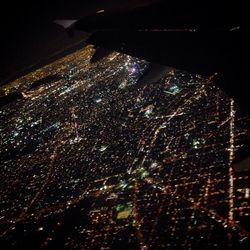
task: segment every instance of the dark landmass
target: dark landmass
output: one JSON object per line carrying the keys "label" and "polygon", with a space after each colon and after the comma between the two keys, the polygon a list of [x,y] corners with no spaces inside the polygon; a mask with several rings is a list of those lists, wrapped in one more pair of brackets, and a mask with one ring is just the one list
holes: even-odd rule
{"label": "dark landmass", "polygon": [[43,86],[48,85],[53,82],[60,80],[61,78],[60,76],[56,74],[51,74],[53,75],[50,75],[44,78],[38,80],[31,84],[31,85],[29,89],[29,90],[33,90],[39,87]]}
{"label": "dark landmass", "polygon": [[103,48],[97,47],[95,51],[95,52],[90,60],[91,63],[99,62],[98,61],[112,53],[112,52],[113,51],[109,50]]}
{"label": "dark landmass", "polygon": [[19,93],[15,92],[17,93],[13,93],[6,95],[8,96],[0,96],[0,108],[6,105],[14,102],[22,98],[23,97],[21,93]]}

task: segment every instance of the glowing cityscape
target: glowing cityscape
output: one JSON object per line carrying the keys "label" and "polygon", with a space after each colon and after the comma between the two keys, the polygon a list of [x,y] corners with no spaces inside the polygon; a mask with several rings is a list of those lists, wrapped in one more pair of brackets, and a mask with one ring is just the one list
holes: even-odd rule
{"label": "glowing cityscape", "polygon": [[163,75],[152,81],[147,80],[147,75],[150,70],[150,63],[124,54],[113,52],[95,62],[90,62],[95,50],[93,46],[88,45],[82,49],[1,87],[1,99],[6,100],[0,111],[0,148],[1,180],[0,223],[1,244],[7,249],[19,249],[23,247],[34,249],[46,248],[57,249],[231,249],[241,249],[249,238],[250,199],[249,194],[250,190],[249,171],[236,172],[233,166],[236,155],[250,138],[250,117],[240,112],[235,102],[213,84],[213,76],[207,78],[167,67]]}

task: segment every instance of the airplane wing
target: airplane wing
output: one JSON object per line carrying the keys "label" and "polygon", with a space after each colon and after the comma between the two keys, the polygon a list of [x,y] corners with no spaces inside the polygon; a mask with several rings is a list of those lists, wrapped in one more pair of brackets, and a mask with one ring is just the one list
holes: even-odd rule
{"label": "airplane wing", "polygon": [[[174,3],[167,1],[157,1],[156,3],[142,8],[128,9],[123,12],[119,11],[110,13],[105,11],[81,19],[73,23],[73,29],[86,31],[92,34],[86,42],[105,49],[117,51],[141,58],[151,62],[161,64],[199,74],[209,76],[215,73],[218,73],[217,79],[218,85],[224,89],[227,93],[235,98],[246,107],[250,107],[247,94],[247,86],[250,82],[249,71],[250,45],[249,27],[244,20],[244,14],[239,20],[233,14],[238,10],[238,6],[234,6],[227,12],[224,5],[219,7],[213,0],[206,11],[198,6],[192,6],[188,3],[182,4],[178,1]],[[188,11],[192,9],[192,13]]]}

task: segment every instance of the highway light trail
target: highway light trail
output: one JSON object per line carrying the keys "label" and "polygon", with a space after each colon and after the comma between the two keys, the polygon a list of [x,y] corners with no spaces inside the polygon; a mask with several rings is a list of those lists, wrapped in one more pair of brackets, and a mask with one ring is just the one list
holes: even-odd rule
{"label": "highway light trail", "polygon": [[230,130],[229,149],[229,160],[228,165],[229,163],[229,209],[228,220],[231,224],[234,219],[234,180],[232,164],[234,159],[234,140],[235,142],[234,135],[234,124],[235,114],[234,105],[234,101],[235,100],[231,99],[230,104]]}

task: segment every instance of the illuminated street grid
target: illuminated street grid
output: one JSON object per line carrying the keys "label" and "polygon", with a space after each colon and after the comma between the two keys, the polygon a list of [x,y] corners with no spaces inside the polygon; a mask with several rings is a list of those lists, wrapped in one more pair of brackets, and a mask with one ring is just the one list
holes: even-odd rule
{"label": "illuminated street grid", "polygon": [[[22,93],[22,97],[2,107],[0,111],[1,123],[1,138],[0,142],[1,162],[0,216],[2,241],[9,246],[18,247],[31,241],[34,248],[53,247],[57,244],[67,249],[196,249],[239,247],[248,233],[235,218],[235,195],[233,162],[235,155],[249,138],[250,117],[238,113],[236,104],[213,84],[213,76],[207,79],[181,71],[166,69],[166,74],[155,82],[137,81],[147,70],[149,63],[142,60],[114,52],[94,63],[89,62],[95,50],[91,45],[76,52],[2,87],[1,91],[6,95],[16,92]],[[249,217],[249,186],[241,192],[246,199],[244,207],[236,206],[242,218]],[[45,79],[51,75],[51,80],[38,86],[31,85],[39,79]],[[242,176],[243,181],[249,181],[248,176]]]}

